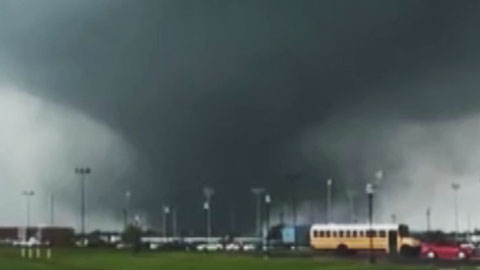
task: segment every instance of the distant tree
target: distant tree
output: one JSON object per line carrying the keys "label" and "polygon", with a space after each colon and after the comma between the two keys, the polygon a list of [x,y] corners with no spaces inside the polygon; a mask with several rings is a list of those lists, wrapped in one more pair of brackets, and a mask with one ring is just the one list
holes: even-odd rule
{"label": "distant tree", "polygon": [[129,225],[124,231],[122,235],[122,239],[124,243],[131,245],[134,251],[135,252],[139,252],[141,248],[141,241],[142,231],[140,227],[133,225]]}

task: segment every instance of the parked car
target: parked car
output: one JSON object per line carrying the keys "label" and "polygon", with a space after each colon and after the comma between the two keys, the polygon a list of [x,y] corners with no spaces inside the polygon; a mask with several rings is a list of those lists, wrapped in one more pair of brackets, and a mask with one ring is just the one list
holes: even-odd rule
{"label": "parked car", "polygon": [[239,251],[241,248],[240,244],[236,243],[230,243],[226,245],[225,248],[226,251]]}
{"label": "parked car", "polygon": [[255,244],[254,244],[247,243],[243,245],[242,248],[243,251],[255,251],[257,248]]}
{"label": "parked car", "polygon": [[223,250],[223,245],[222,245],[218,243],[203,243],[205,244],[200,244],[196,246],[196,249],[199,251],[218,251]]}
{"label": "parked car", "polygon": [[128,249],[132,248],[132,245],[127,243],[119,242],[121,243],[116,244],[115,248],[118,249]]}
{"label": "parked car", "polygon": [[457,242],[453,241],[440,241],[438,242],[422,243],[421,252],[421,256],[431,259],[438,259],[436,258],[445,259],[467,259],[474,255],[475,250],[469,245],[463,245]]}

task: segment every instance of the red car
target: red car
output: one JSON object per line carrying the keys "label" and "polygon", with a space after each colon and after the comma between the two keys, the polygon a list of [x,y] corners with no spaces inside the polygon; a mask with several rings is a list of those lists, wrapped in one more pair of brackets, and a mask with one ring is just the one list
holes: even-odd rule
{"label": "red car", "polygon": [[467,259],[474,255],[475,249],[468,245],[464,245],[453,241],[442,241],[440,242],[422,243],[421,248],[421,256],[432,259],[440,258],[441,259]]}

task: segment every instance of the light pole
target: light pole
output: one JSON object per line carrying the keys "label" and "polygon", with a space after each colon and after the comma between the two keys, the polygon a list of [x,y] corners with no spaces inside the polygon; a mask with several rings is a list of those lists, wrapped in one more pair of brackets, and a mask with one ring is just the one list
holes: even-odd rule
{"label": "light pole", "polygon": [[203,193],[205,197],[204,207],[205,213],[205,220],[206,230],[205,228],[207,241],[208,242],[210,241],[211,233],[211,197],[215,194],[215,190],[213,188],[209,187],[204,187],[203,192]]}
{"label": "light pole", "polygon": [[81,185],[81,234],[84,239],[85,235],[85,177],[86,175],[91,173],[91,169],[88,167],[82,167],[78,168],[75,168],[75,173],[79,175],[80,175]]}
{"label": "light pole", "polygon": [[265,194],[264,200],[265,204],[265,238],[264,236],[265,242],[265,251],[267,252],[267,256],[269,253],[269,247],[270,245],[269,238],[270,218],[270,212],[271,198],[270,194]]}
{"label": "light pole", "polygon": [[177,237],[177,208],[173,208],[172,211],[172,235],[173,237]]}
{"label": "light pole", "polygon": [[[296,203],[297,197],[296,199],[297,193],[297,183],[300,176],[299,174],[289,174],[291,175],[287,175],[287,179],[289,180],[291,185],[290,190],[291,188],[290,194],[291,192],[292,206],[292,221],[295,232],[297,229],[297,201]],[[297,249],[297,239],[296,234],[294,238],[293,249]]]}
{"label": "light pole", "polygon": [[25,240],[28,241],[29,237],[30,218],[30,216],[31,208],[30,210],[31,199],[35,194],[36,193],[32,190],[26,190],[22,192],[22,195],[26,197],[26,225],[25,236]]}
{"label": "light pole", "polygon": [[378,186],[380,185],[383,178],[384,178],[384,174],[383,170],[379,170],[375,172],[375,178],[376,180],[375,185]]}
{"label": "light pole", "polygon": [[[372,185],[374,190],[375,190],[377,193],[382,184],[382,182],[384,178],[384,171],[382,170],[377,170],[374,175],[375,181]],[[382,207],[381,205],[377,205],[377,209],[379,209],[380,210],[376,212],[380,212]]]}
{"label": "light pole", "polygon": [[266,189],[258,187],[256,188],[252,188],[251,191],[254,195],[256,198],[256,226],[255,230],[256,232],[255,234],[259,237],[261,237],[262,234],[261,229],[261,209],[262,199],[261,195],[263,195]]}
{"label": "light pole", "polygon": [[292,219],[292,225],[295,226],[296,226],[297,220],[297,216],[296,193],[296,188],[297,180],[299,179],[300,175],[298,174],[288,174],[287,177],[287,181],[288,181],[290,185],[289,190],[290,188],[291,201]]}
{"label": "light pole", "polygon": [[459,229],[458,216],[458,191],[460,188],[460,184],[456,183],[452,183],[451,186],[454,192],[454,209],[455,227],[455,235],[456,237]]}
{"label": "light pole", "polygon": [[310,214],[310,222],[311,224],[315,223],[316,218],[315,211],[316,204],[314,200],[313,199],[309,202]]}
{"label": "light pole", "polygon": [[170,208],[169,206],[165,205],[163,210],[163,220],[164,224],[163,229],[164,237],[167,241],[168,243],[168,230],[169,220]]}
{"label": "light pole", "polygon": [[431,223],[430,219],[431,215],[431,209],[429,206],[426,211],[426,218],[427,232],[430,232],[431,228]]}
{"label": "light pole", "polygon": [[397,219],[396,214],[391,214],[391,220],[392,224],[396,224],[397,223]]}
{"label": "light pole", "polygon": [[210,227],[209,218],[209,214],[210,204],[208,200],[205,200],[203,206],[204,211],[205,229],[205,236],[207,244],[209,242],[210,234],[210,230],[209,225]]}
{"label": "light pole", "polygon": [[350,204],[351,216],[351,221],[354,223],[358,222],[357,221],[355,207],[355,198],[357,194],[357,193],[355,190],[351,189],[352,190],[347,190],[347,196]]}
{"label": "light pole", "polygon": [[281,225],[285,225],[285,216],[286,208],[285,210],[286,206],[284,204],[281,208],[280,206],[279,215],[279,221]]}
{"label": "light pole", "polygon": [[327,210],[326,208],[327,216],[326,214],[327,223],[330,223],[331,221],[331,190],[333,182],[333,179],[329,178],[326,183],[327,185],[327,203],[326,201]]}
{"label": "light pole", "polygon": [[366,186],[366,191],[368,198],[368,203],[369,223],[369,229],[368,233],[370,244],[370,263],[374,263],[375,261],[374,251],[373,240],[373,201],[374,189],[374,185],[370,183],[369,182]]}
{"label": "light pole", "polygon": [[129,217],[130,207],[131,191],[129,190],[128,189],[125,193],[125,202],[124,219],[124,227],[127,228],[129,224]]}
{"label": "light pole", "polygon": [[235,212],[233,203],[230,204],[229,215],[229,227],[230,233],[232,236],[235,232]]}
{"label": "light pole", "polygon": [[52,227],[55,226],[55,210],[54,206],[55,198],[54,194],[51,194],[50,199],[50,224]]}

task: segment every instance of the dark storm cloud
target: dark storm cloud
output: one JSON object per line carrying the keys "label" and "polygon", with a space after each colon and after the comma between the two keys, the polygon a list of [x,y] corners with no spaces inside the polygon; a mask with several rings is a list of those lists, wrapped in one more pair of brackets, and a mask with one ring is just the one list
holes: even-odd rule
{"label": "dark storm cloud", "polygon": [[[210,185],[217,188],[217,225],[225,224],[227,213],[232,206],[242,219],[251,216],[242,206],[252,204],[249,189],[253,186],[266,186],[274,191],[274,197],[286,200],[290,191],[284,179],[287,173],[302,173],[299,191],[306,199],[319,198],[323,186],[319,180],[332,175],[344,182],[345,168],[364,170],[363,157],[357,156],[346,164],[339,161],[338,156],[322,148],[316,153],[315,164],[311,163],[299,149],[305,132],[318,128],[317,137],[349,133],[348,128],[329,122],[333,118],[341,122],[357,121],[360,131],[374,125],[404,120],[429,121],[460,116],[478,111],[475,71],[479,62],[477,30],[478,2],[405,1],[260,1],[2,1],[0,5],[0,50],[2,79],[44,98],[82,111],[122,135],[139,153],[141,162],[115,189],[118,195],[101,200],[105,204],[117,205],[125,188],[132,188],[137,209],[146,209],[150,216],[158,216],[159,205],[164,201],[179,205],[183,224],[192,224],[201,217],[201,186]],[[359,152],[356,144],[350,152]]]}

